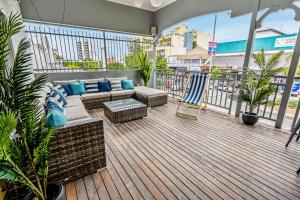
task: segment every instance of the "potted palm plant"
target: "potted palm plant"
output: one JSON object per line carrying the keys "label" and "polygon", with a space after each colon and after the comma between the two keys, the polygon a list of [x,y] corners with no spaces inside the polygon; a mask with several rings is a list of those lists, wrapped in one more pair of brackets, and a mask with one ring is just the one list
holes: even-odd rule
{"label": "potted palm plant", "polygon": [[29,189],[30,199],[64,199],[64,190],[61,185],[47,183],[48,173],[49,145],[55,133],[54,129],[52,129],[46,126],[46,118],[42,106],[38,103],[39,93],[43,86],[46,79],[46,75],[42,75],[34,79],[30,63],[31,55],[27,52],[31,44],[24,39],[20,41],[13,62],[8,62],[10,49],[9,42],[10,38],[22,29],[22,19],[20,14],[10,14],[8,17],[4,16],[0,16],[0,114],[0,180],[4,180],[16,184],[20,184]]}
{"label": "potted palm plant", "polygon": [[138,63],[139,67],[140,75],[143,81],[145,86],[148,86],[148,83],[150,78],[152,67],[151,61],[148,56],[146,52],[141,51],[138,55]]}
{"label": "potted palm plant", "polygon": [[242,101],[247,103],[248,110],[242,113],[242,118],[243,122],[248,125],[253,125],[257,122],[259,117],[257,112],[255,114],[255,109],[260,105],[267,103],[270,96],[274,94],[275,90],[275,86],[271,85],[272,78],[278,73],[283,71],[283,67],[278,67],[279,62],[283,52],[279,52],[274,54],[267,59],[263,49],[261,52],[252,55],[252,57],[259,68],[258,70],[248,70],[246,81],[242,84],[239,98]]}

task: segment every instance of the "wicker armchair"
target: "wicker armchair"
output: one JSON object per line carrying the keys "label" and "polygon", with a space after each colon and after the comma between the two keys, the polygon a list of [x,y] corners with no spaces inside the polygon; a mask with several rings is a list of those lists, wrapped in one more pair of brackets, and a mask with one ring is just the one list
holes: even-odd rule
{"label": "wicker armchair", "polygon": [[[67,124],[63,127],[59,127],[56,136],[51,145],[51,156],[49,162],[49,181],[64,183],[81,178],[98,170],[106,166],[105,147],[104,141],[103,120],[95,118]],[[24,188],[17,184],[8,184],[8,193],[9,199],[22,199],[26,192]]]}

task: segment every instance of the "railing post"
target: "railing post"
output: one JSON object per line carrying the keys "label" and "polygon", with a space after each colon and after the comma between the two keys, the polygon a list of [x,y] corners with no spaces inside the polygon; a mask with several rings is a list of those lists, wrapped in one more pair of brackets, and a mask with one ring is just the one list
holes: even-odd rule
{"label": "railing post", "polygon": [[157,36],[155,36],[157,35],[153,36],[153,42],[152,57],[152,65],[151,80],[152,80],[151,83],[153,88],[156,88],[156,52],[157,40]]}
{"label": "railing post", "polygon": [[[253,0],[252,10],[252,14],[250,27],[248,36],[248,40],[246,49],[244,62],[243,65],[243,69],[241,79],[241,85],[246,80],[247,72],[250,61],[252,49],[255,37],[255,33],[256,25],[257,18],[260,5],[260,0]],[[238,97],[237,103],[235,115],[237,117],[239,117],[241,109],[242,102],[241,102]],[[240,92],[239,95],[240,97]]]}
{"label": "railing post", "polygon": [[108,71],[107,54],[107,50],[106,41],[106,33],[107,32],[103,31],[103,35],[104,49],[104,59],[103,63],[104,61],[105,71]]}
{"label": "railing post", "polygon": [[281,128],[284,118],[286,110],[291,92],[294,81],[294,79],[298,64],[299,60],[300,52],[300,27],[299,29],[295,47],[294,50],[290,66],[287,78],[286,77],[286,82],[284,91],[282,97],[281,103],[279,109],[277,119],[275,125],[276,128]]}

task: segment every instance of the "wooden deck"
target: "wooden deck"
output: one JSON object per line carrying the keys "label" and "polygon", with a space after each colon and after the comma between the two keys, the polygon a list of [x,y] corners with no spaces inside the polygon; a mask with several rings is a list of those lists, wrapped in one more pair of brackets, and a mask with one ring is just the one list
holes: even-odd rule
{"label": "wooden deck", "polygon": [[147,118],[126,123],[114,125],[104,116],[102,110],[90,111],[91,115],[102,117],[105,122],[105,134],[107,158],[107,169],[67,184],[66,189],[67,199],[77,199],[81,200],[90,199],[111,199],[115,200],[122,199],[203,199],[276,199],[282,200],[287,199],[300,199],[300,179],[295,172],[300,165],[300,144],[294,142],[286,149],[284,145],[289,135],[261,124],[251,127],[243,125],[237,118],[207,110],[202,113],[198,121],[175,117],[176,104],[169,103],[165,106],[149,109]]}

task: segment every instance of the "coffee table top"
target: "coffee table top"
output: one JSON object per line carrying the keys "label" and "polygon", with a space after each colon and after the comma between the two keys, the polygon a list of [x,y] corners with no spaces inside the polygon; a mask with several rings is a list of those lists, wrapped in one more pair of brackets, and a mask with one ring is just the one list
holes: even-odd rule
{"label": "coffee table top", "polygon": [[125,110],[129,110],[137,108],[142,108],[147,107],[146,105],[132,98],[127,99],[114,101],[105,102],[103,103],[105,107],[109,109],[113,112],[123,111]]}

